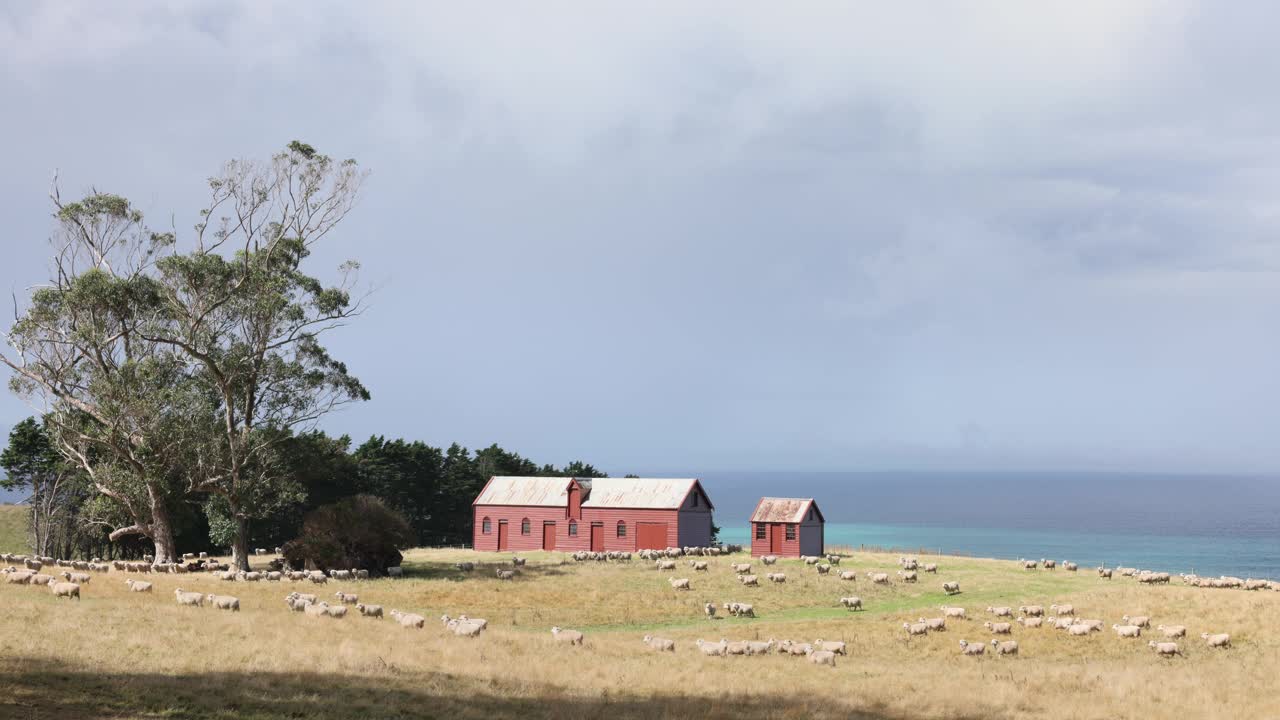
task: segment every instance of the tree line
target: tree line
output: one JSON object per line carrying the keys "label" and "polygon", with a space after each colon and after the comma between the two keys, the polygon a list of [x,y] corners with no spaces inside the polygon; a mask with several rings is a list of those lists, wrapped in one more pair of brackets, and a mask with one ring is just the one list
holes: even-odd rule
{"label": "tree line", "polygon": [[[406,519],[415,545],[445,545],[470,543],[473,520],[471,503],[492,475],[606,477],[590,464],[576,461],[560,467],[535,462],[496,445],[473,451],[456,443],[442,449],[419,441],[374,436],[354,448],[349,436],[334,437],[318,430],[282,438],[277,448],[283,471],[277,482],[291,488],[287,497],[275,498],[270,509],[244,525],[230,523],[220,494],[196,494],[170,498],[166,511],[171,520],[175,545],[188,552],[220,551],[231,546],[241,528],[250,547],[274,548],[298,537],[304,519],[315,510],[358,496],[374,496]],[[110,501],[94,491],[93,481],[83,469],[61,456],[47,424],[30,417],[13,428],[0,462],[7,474],[0,486],[25,492],[29,506],[32,549],[39,554],[60,557],[136,557],[153,550],[137,536],[110,540],[111,526],[101,520],[101,503]]]}

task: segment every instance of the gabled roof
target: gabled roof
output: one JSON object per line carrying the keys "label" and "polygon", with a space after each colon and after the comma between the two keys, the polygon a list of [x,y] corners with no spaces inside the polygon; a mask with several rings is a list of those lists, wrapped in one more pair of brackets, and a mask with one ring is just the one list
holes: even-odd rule
{"label": "gabled roof", "polygon": [[811,506],[815,509],[819,520],[825,522],[821,512],[812,498],[784,498],[762,497],[751,517],[749,522],[767,522],[802,523]]}
{"label": "gabled roof", "polygon": [[707,500],[708,507],[712,507],[710,501],[697,479],[643,478],[592,478],[590,482],[590,491],[581,505],[585,508],[634,508],[677,509],[682,506],[689,493],[696,490]]}
{"label": "gabled roof", "polygon": [[490,479],[473,504],[488,505],[567,507],[569,486],[576,481],[583,489],[583,508],[679,509],[692,491],[700,492],[709,508],[714,507],[697,479],[641,478],[595,478],[578,480],[564,477],[539,477],[495,476]]}
{"label": "gabled roof", "polygon": [[537,506],[566,507],[568,500],[568,492],[572,479],[564,477],[539,477],[495,476],[490,479],[473,504],[482,505]]}

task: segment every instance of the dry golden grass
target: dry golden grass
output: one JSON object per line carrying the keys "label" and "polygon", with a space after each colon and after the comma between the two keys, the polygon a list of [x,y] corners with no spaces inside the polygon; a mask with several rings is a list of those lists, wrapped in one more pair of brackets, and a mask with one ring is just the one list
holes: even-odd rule
{"label": "dry golden grass", "polygon": [[[1279,593],[1140,586],[1130,579],[1100,580],[1094,572],[1023,571],[1012,562],[950,557],[934,558],[942,569],[914,586],[871,587],[864,575],[852,584],[785,560],[775,568],[789,574],[786,585],[743,588],[728,568],[729,558],[711,559],[711,573],[655,571],[650,564],[576,564],[560,554],[533,553],[518,580],[504,584],[492,576],[500,556],[462,551],[408,552],[406,579],[310,585],[223,582],[204,575],[154,576],[155,594],[128,594],[121,573],[94,576],[80,603],[55,599],[43,589],[0,584],[0,717],[487,718],[499,717],[946,718],[1280,718]],[[1155,623],[1185,624],[1192,636],[1180,642],[1187,657],[1162,660],[1141,641],[1117,639],[1110,631],[1082,638],[1047,629],[1013,628],[1022,653],[1014,658],[960,657],[958,640],[990,641],[981,625],[986,605],[1043,604],[1073,602],[1079,615],[1116,623],[1123,614],[1149,614]],[[282,597],[293,588],[306,592],[358,591],[363,601],[425,614],[430,620],[425,631],[403,630],[389,620],[309,618],[287,610]],[[694,639],[844,639],[850,652],[832,669],[784,656],[707,658],[695,650]],[[925,638],[907,639],[900,623],[937,613],[940,603],[966,606],[971,618]],[[243,608],[239,614],[176,605],[174,587],[237,595]],[[447,635],[432,619],[448,612],[488,618],[491,628],[477,641]],[[704,620],[700,605],[707,600],[752,602],[759,618]],[[843,569],[896,571],[896,556],[856,553],[842,561]],[[556,647],[548,631],[553,624],[587,632],[584,648]],[[646,631],[677,640],[675,655],[648,652],[639,640]],[[1232,649],[1211,651],[1197,637],[1203,631],[1232,633]],[[838,596],[861,595],[868,610],[854,614],[835,606]],[[692,578],[694,591],[676,593],[665,580],[670,575]],[[944,580],[959,580],[966,592],[948,600],[939,589]],[[485,564],[469,576],[451,569],[461,559]]]}

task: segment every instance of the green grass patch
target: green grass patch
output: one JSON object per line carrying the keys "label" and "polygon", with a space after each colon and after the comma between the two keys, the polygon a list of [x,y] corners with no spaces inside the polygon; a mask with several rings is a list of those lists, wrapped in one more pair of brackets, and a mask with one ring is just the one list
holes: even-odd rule
{"label": "green grass patch", "polygon": [[3,504],[0,508],[0,552],[11,553],[25,553],[29,551],[28,544],[28,520],[30,511],[28,507],[19,505]]}

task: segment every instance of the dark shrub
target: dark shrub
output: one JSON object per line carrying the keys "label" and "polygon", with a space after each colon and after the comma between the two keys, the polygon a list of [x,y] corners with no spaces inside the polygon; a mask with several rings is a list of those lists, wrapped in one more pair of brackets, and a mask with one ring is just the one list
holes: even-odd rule
{"label": "dark shrub", "polygon": [[387,567],[400,565],[402,558],[400,549],[411,546],[413,538],[412,528],[402,514],[389,508],[378,498],[367,495],[357,495],[316,509],[305,517],[300,536],[281,548],[284,558],[292,568],[337,569],[364,569],[373,574],[384,575]]}

